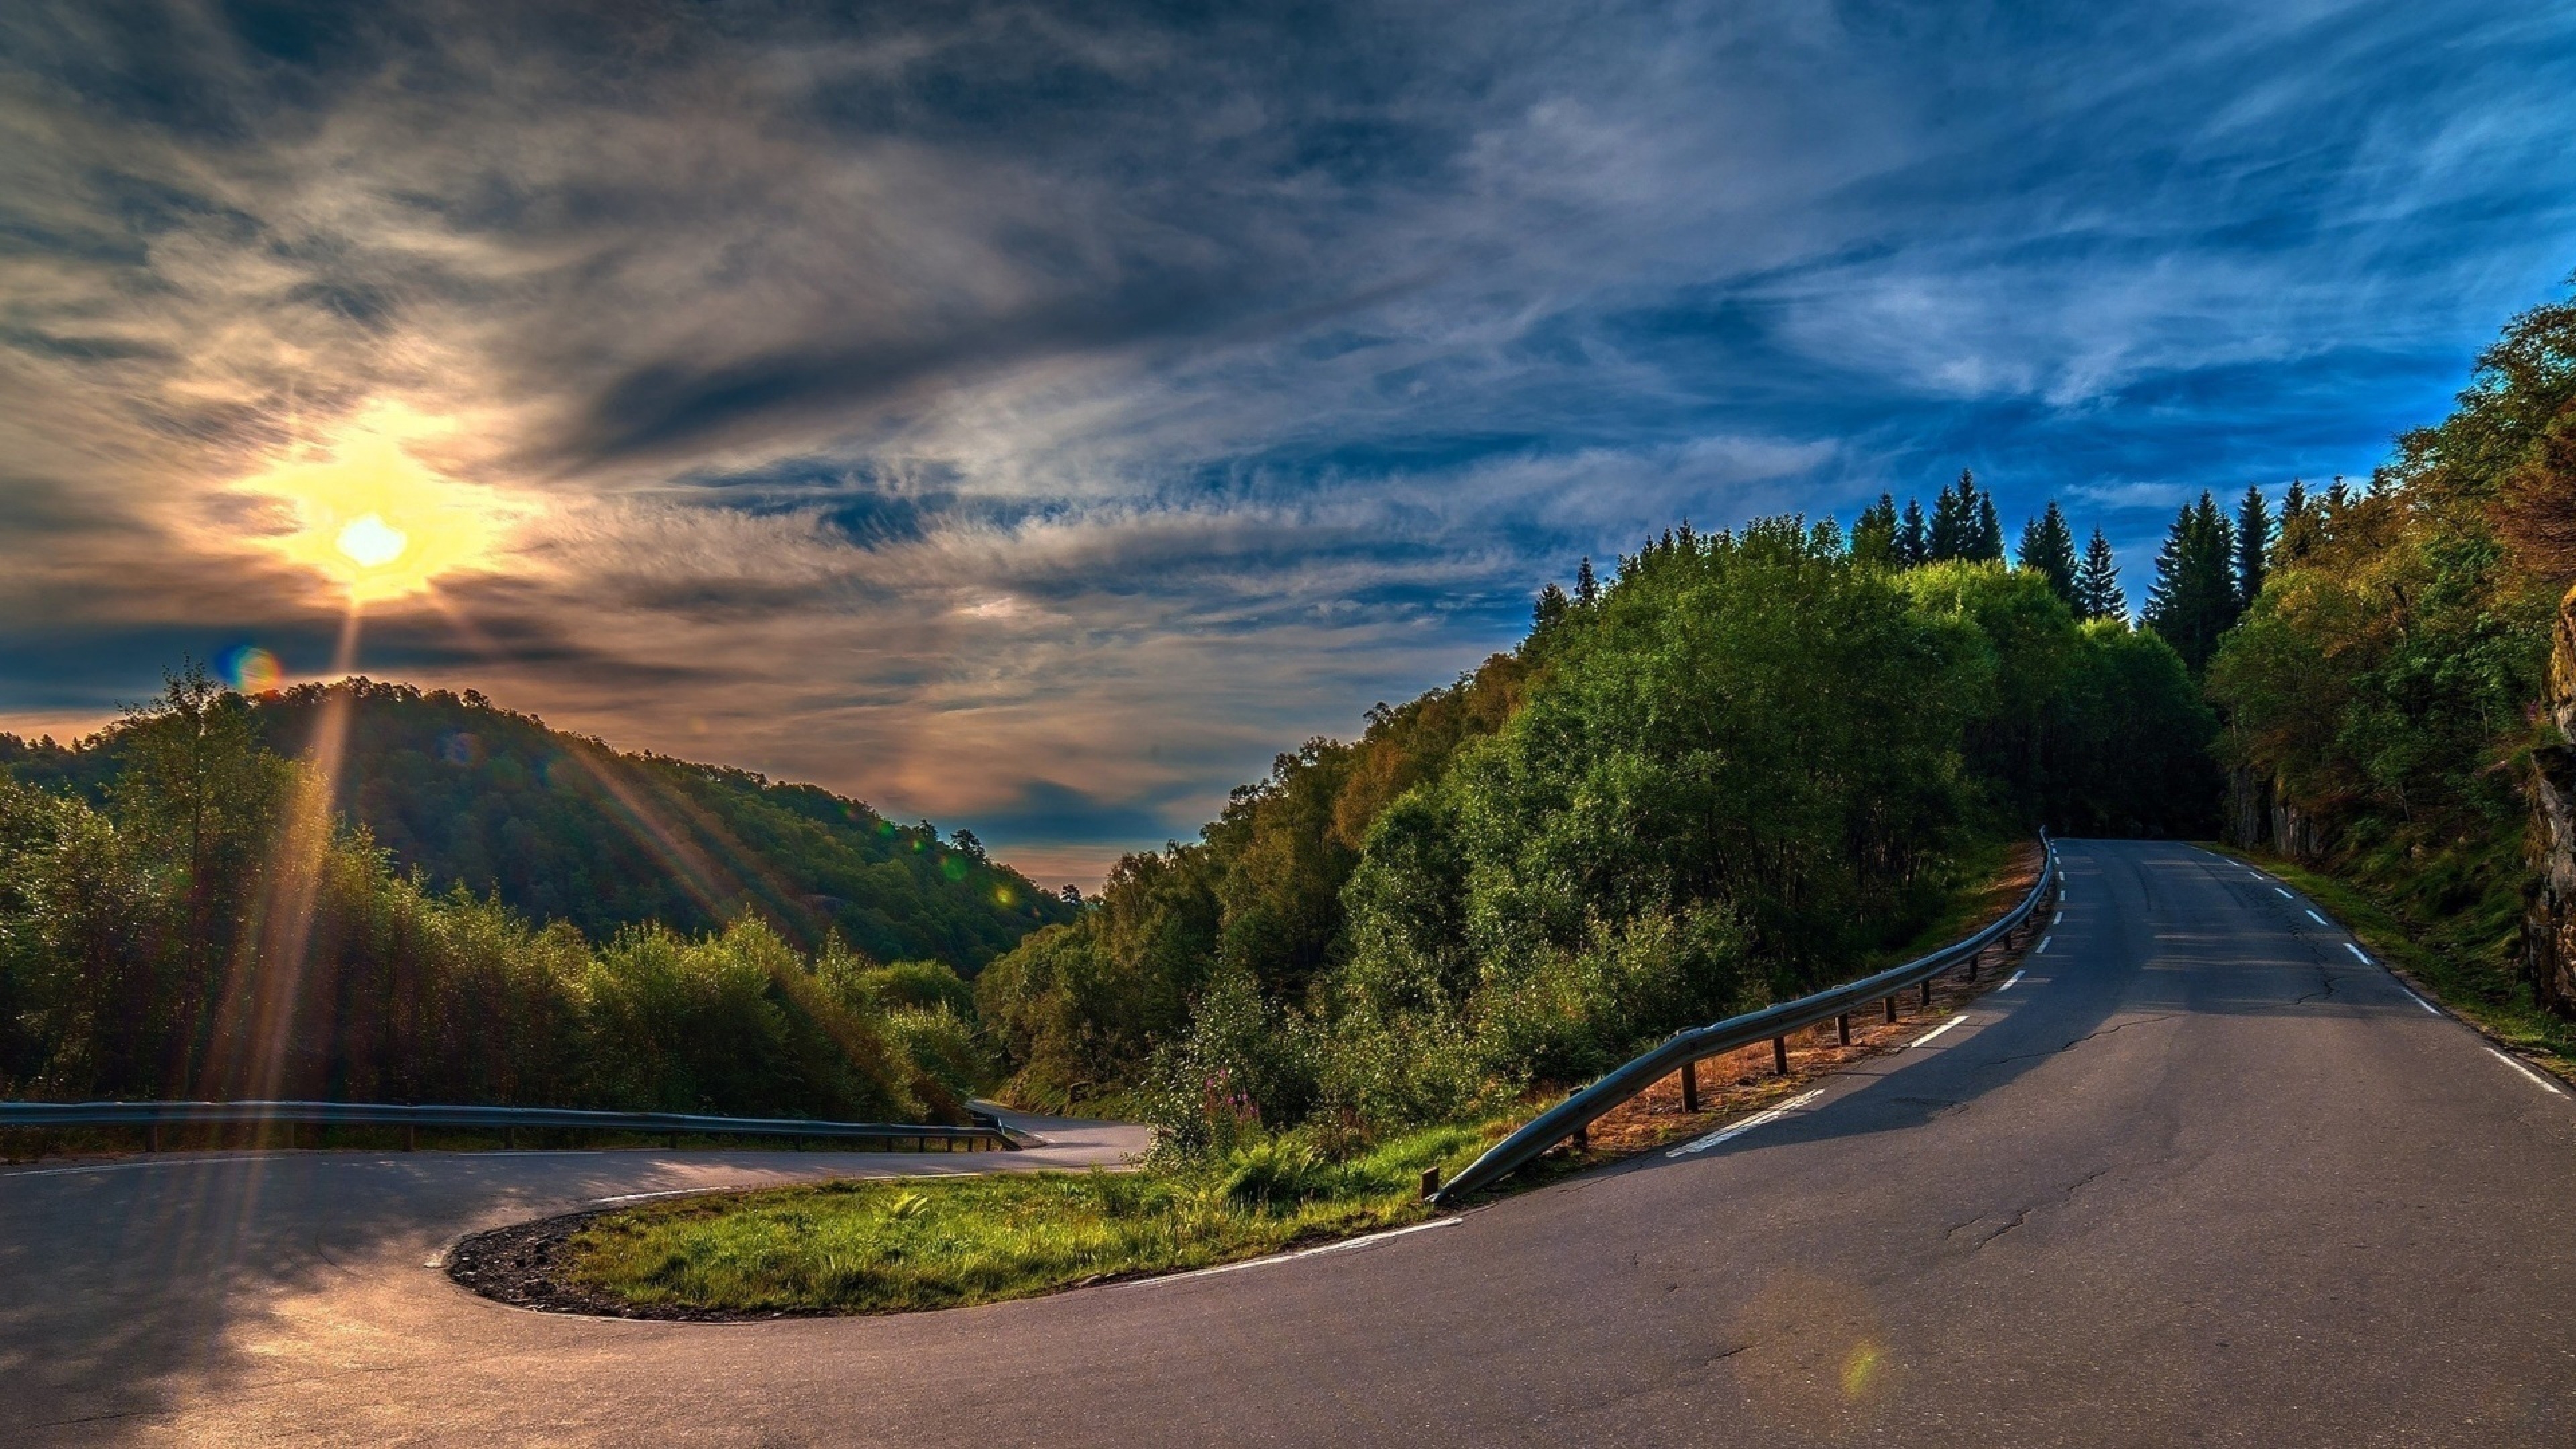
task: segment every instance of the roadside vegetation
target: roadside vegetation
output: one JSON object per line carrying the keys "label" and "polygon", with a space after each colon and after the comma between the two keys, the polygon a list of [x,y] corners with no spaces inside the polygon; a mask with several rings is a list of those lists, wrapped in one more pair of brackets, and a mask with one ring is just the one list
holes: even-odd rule
{"label": "roadside vegetation", "polygon": [[1983,877],[1995,845],[2045,821],[2096,832],[2207,833],[2217,782],[2205,749],[2216,725],[2171,648],[2115,617],[2080,619],[2084,597],[2064,523],[2029,531],[2068,556],[2062,572],[2004,566],[1991,500],[1963,476],[1932,511],[1879,504],[1853,540],[1833,523],[1771,518],[1712,535],[1681,526],[1619,561],[1612,577],[1541,592],[1528,638],[1452,686],[1372,713],[1358,741],[1313,740],[1235,798],[1199,840],[1126,859],[1081,920],[1035,933],[978,978],[978,1003],[1020,1101],[1049,1106],[1112,1101],[1147,1113],[1172,1151],[1222,1153],[1280,1131],[1322,1127],[1358,1149],[1425,1124],[1485,1120],[1529,1096],[1587,1080],[1655,1038],[1841,980],[1934,922]]}
{"label": "roadside vegetation", "polygon": [[649,1205],[591,1220],[566,1241],[562,1281],[635,1311],[712,1310],[727,1313],[870,1313],[953,1307],[1057,1291],[1070,1286],[1216,1265],[1421,1221],[1431,1214],[1419,1191],[1424,1170],[1457,1171],[1487,1144],[1474,1127],[1448,1126],[1406,1134],[1339,1158],[1293,1133],[1216,1158],[1166,1162],[1135,1172],[1004,1174],[969,1178],[851,1180]]}
{"label": "roadside vegetation", "polygon": [[2207,692],[2226,720],[2217,751],[2232,774],[2227,837],[2295,868],[2304,883],[2462,1013],[2512,1042],[2563,1053],[2569,1040],[2563,963],[2534,962],[2524,921],[2536,885],[2533,804],[2536,758],[2568,744],[2543,701],[2555,609],[2576,575],[2576,302],[2559,301],[2517,316],[2488,351],[2447,419],[2399,437],[2394,455],[2361,490],[2337,481],[2317,495],[2293,485],[2276,520],[2251,499],[2233,533],[2237,603],[2208,663]]}

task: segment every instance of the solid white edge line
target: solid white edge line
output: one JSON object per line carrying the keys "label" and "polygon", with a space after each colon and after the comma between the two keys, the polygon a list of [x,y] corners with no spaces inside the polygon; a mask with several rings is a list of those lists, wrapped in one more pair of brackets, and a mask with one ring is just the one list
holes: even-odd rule
{"label": "solid white edge line", "polygon": [[2439,1009],[2424,998],[2401,985],[2400,990],[2412,1001],[2428,1013],[2438,1016],[2442,1014]]}
{"label": "solid white edge line", "polygon": [[1908,1049],[1921,1047],[1965,1021],[1967,1017],[1967,1012],[1961,1012],[1931,1031],[1907,1044]]}
{"label": "solid white edge line", "polygon": [[2376,964],[2372,959],[2355,944],[2347,941],[2345,945],[2347,950],[2365,965]]}
{"label": "solid white edge line", "polygon": [[2490,1054],[2533,1082],[2554,1094],[2559,1091],[2557,1086],[2516,1059],[2493,1046],[2486,1047]]}
{"label": "solid white edge line", "polygon": [[1350,1250],[1423,1231],[1459,1225],[1466,1220],[1462,1217],[1446,1217],[1289,1253],[1264,1256],[1180,1273],[1164,1275],[1115,1286],[1130,1288],[1141,1288],[1212,1276]]}
{"label": "solid white edge line", "polygon": [[1998,993],[2009,990],[2022,979],[2026,972],[2026,968],[2016,970],[2006,981],[1996,988]]}
{"label": "solid white edge line", "polygon": [[2276,892],[2285,899],[2295,899],[2290,892],[2283,888],[2275,886]]}
{"label": "solid white edge line", "polygon": [[2045,954],[2054,936],[2044,935],[2042,939],[2033,950],[2033,954]]}
{"label": "solid white edge line", "polygon": [[1665,1152],[1667,1159],[1676,1159],[1705,1151],[1777,1119],[1823,1095],[1823,1088],[1816,1088]]}
{"label": "solid white edge line", "polygon": [[2305,913],[2319,925],[2331,925],[2326,919],[2313,909],[2308,909]]}

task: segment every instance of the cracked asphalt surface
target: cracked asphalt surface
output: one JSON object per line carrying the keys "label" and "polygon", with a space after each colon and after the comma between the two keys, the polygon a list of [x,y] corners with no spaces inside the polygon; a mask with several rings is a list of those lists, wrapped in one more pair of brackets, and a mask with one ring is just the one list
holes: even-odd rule
{"label": "cracked asphalt surface", "polygon": [[0,1369],[11,1386],[0,1438],[43,1441],[1051,1444],[2565,1444],[2576,1441],[2576,1239],[2561,1224],[2576,1195],[2576,1102],[2518,1074],[2242,866],[2169,842],[2067,842],[2064,914],[2017,986],[1985,996],[1937,1043],[1854,1064],[1807,1107],[1696,1156],[1655,1154],[1479,1209],[1457,1227],[1243,1271],[903,1318],[698,1325],[521,1314],[466,1295],[423,1260],[455,1235],[573,1199],[781,1169],[749,1159],[600,1153],[568,1171],[487,1158],[330,1172],[295,1154],[245,1166],[0,1179]]}

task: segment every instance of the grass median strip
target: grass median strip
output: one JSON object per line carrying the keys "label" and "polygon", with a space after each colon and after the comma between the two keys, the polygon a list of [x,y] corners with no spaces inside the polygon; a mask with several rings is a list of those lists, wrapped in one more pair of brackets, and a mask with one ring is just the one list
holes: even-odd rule
{"label": "grass median strip", "polygon": [[461,1283],[509,1303],[631,1316],[705,1318],[896,1312],[966,1306],[1148,1275],[1211,1267],[1422,1221],[1431,1215],[1419,1192],[1424,1168],[1453,1172],[1486,1146],[1486,1133],[1472,1126],[1414,1132],[1346,1162],[1329,1162],[1289,1141],[1266,1142],[1208,1169],[1013,1173],[931,1179],[860,1179],[650,1202],[566,1221],[542,1238],[506,1230],[461,1244],[449,1268]]}

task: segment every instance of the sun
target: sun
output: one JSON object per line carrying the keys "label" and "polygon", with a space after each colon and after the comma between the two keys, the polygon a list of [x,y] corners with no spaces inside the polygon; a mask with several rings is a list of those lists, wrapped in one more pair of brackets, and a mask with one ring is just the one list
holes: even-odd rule
{"label": "sun", "polygon": [[491,488],[454,480],[425,464],[405,444],[452,431],[454,424],[387,403],[362,412],[321,441],[301,446],[266,472],[235,484],[237,490],[288,505],[293,526],[254,537],[259,545],[331,582],[353,604],[379,603],[424,593],[444,575],[491,569],[508,526],[523,511]]}

